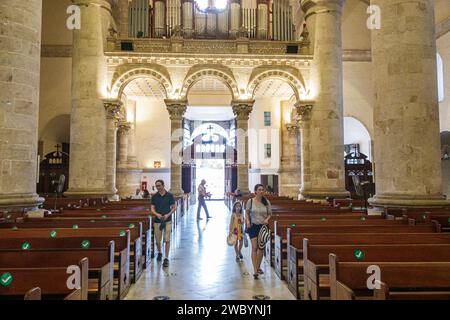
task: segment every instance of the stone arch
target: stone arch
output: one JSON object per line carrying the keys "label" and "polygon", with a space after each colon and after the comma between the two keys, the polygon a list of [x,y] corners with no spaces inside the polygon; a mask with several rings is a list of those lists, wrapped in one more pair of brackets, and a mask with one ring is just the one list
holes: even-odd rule
{"label": "stone arch", "polygon": [[239,91],[237,83],[233,74],[231,70],[224,66],[199,65],[197,66],[193,66],[189,71],[183,83],[180,93],[180,98],[187,98],[188,93],[191,87],[200,80],[208,77],[212,77],[217,79],[224,83],[230,90],[232,95],[233,100],[239,98]]}
{"label": "stone arch", "polygon": [[271,78],[275,78],[286,82],[293,90],[295,97],[296,101],[300,100],[301,93],[305,92],[305,87],[303,79],[300,73],[297,69],[292,68],[284,69],[278,69],[256,68],[251,75],[249,83],[247,89],[247,94],[254,98],[257,88],[266,80]]}
{"label": "stone arch", "polygon": [[159,82],[164,92],[165,98],[169,98],[173,93],[173,88],[169,73],[167,71],[164,67],[155,65],[141,66],[135,66],[131,65],[124,68],[121,68],[116,72],[112,82],[111,91],[111,96],[114,98],[121,98],[123,91],[127,84],[136,79],[144,77],[148,77],[153,79]]}

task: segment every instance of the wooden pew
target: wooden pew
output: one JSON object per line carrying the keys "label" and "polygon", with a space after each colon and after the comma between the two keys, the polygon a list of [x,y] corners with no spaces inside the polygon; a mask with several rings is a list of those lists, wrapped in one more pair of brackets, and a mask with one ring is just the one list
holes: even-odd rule
{"label": "wooden pew", "polygon": [[31,291],[30,288],[40,287],[39,288],[44,298],[49,297],[53,299],[58,298],[66,300],[86,300],[88,296],[88,259],[84,258],[77,263],[81,271],[81,285],[79,289],[70,290],[67,286],[67,267],[55,267],[35,268],[31,267],[19,268],[0,268],[0,274],[10,273],[13,279],[10,285],[6,286],[0,286],[0,299],[20,299],[24,297],[30,299],[35,297],[36,292]]}
{"label": "wooden pew", "polygon": [[[337,255],[330,254],[329,259],[331,300],[379,299],[398,299],[402,300],[409,299],[450,299],[450,262],[340,262]],[[367,284],[368,277],[367,268],[372,265],[379,266],[381,273],[381,281],[379,289],[368,289]]]}
{"label": "wooden pew", "polygon": [[74,212],[74,215],[62,216],[52,216],[45,219],[37,218],[26,218],[22,221],[29,222],[39,222],[47,220],[56,221],[69,221],[74,223],[72,224],[79,224],[80,222],[93,223],[96,225],[103,222],[107,222],[135,224],[142,223],[143,245],[144,265],[144,269],[146,269],[150,266],[151,260],[154,256],[154,245],[153,232],[152,217],[148,215],[143,216],[135,215],[108,216],[105,218],[103,216],[96,215],[92,216],[88,215],[79,215]]}
{"label": "wooden pew", "polygon": [[318,300],[324,298],[330,297],[329,286],[329,253],[337,254],[342,262],[354,262],[361,261],[368,262],[372,261],[379,262],[431,262],[435,261],[444,262],[450,262],[450,244],[375,244],[363,245],[359,244],[347,245],[336,244],[324,245],[310,245],[309,240],[305,238],[303,241],[303,261],[304,283],[304,298],[307,300]]}
{"label": "wooden pew", "polygon": [[31,266],[35,268],[60,267],[68,267],[75,264],[80,260],[84,258],[88,258],[89,264],[89,293],[94,299],[103,300],[113,300],[113,294],[114,241],[111,241],[107,248],[69,249],[45,249],[23,250],[12,249],[6,250],[0,250],[0,268],[27,268]]}
{"label": "wooden pew", "polygon": [[74,228],[78,229],[91,228],[111,228],[111,227],[128,229],[138,228],[141,235],[146,234],[146,238],[142,240],[143,245],[142,250],[141,260],[138,261],[138,267],[142,269],[147,262],[148,265],[151,261],[151,241],[150,234],[151,226],[148,217],[142,218],[140,217],[129,216],[118,219],[108,219],[92,220],[92,218],[43,218],[30,218],[24,219],[22,223],[12,223],[0,224],[0,228],[12,228],[15,226],[19,228]]}
{"label": "wooden pew", "polygon": [[[122,236],[115,230],[104,230],[94,229],[98,231],[96,232],[91,229],[76,229],[77,233],[70,229],[57,229],[57,237],[52,239],[49,235],[51,229],[19,229],[14,231],[7,229],[0,229],[0,249],[6,249],[15,248],[20,249],[25,240],[32,249],[49,249],[54,248],[58,249],[71,248],[80,248],[83,240],[89,240],[91,248],[105,247],[112,239],[115,243],[115,256],[116,264],[114,276],[115,280],[114,283],[117,287],[117,299],[121,299],[125,297],[130,287],[130,240],[131,234],[129,230],[124,231],[126,235]],[[61,230],[69,230],[66,232],[61,232]]]}
{"label": "wooden pew", "polygon": [[0,229],[0,238],[4,234],[8,236],[18,231],[23,232],[29,230],[37,235],[41,237],[51,237],[50,234],[52,231],[56,231],[58,237],[78,237],[83,236],[87,237],[104,236],[126,236],[126,231],[130,229],[130,259],[131,279],[132,283],[137,282],[143,271],[142,254],[142,228],[101,227],[93,228],[80,228],[76,229],[70,228],[56,228],[47,226],[43,226],[39,228],[24,228],[15,230],[9,229]]}
{"label": "wooden pew", "polygon": [[301,276],[303,276],[303,240],[307,238],[310,244],[319,245],[328,245],[332,244],[347,245],[352,245],[356,244],[361,245],[386,244],[450,244],[450,234],[438,233],[348,233],[294,233],[289,227],[287,231],[288,263],[287,281],[289,290],[298,298],[298,286]]}
{"label": "wooden pew", "polygon": [[[316,223],[312,222],[308,225],[303,224],[294,226],[291,225],[292,232],[319,233],[333,233],[337,232],[348,233],[369,233],[404,232],[434,232],[438,231],[437,227],[430,225],[412,226],[414,225],[406,225],[406,221],[371,220],[345,220],[339,221],[321,221]],[[276,222],[274,251],[275,255],[275,263],[274,265],[276,274],[282,279],[284,279],[283,271],[287,266],[287,253],[288,249],[287,244],[287,229],[290,225],[283,225],[279,227]]]}

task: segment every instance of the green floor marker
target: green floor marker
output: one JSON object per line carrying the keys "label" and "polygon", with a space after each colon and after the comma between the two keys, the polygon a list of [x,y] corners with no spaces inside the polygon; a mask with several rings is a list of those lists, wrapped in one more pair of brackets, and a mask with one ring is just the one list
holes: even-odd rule
{"label": "green floor marker", "polygon": [[290,226],[295,227],[296,227],[296,224],[293,224]]}
{"label": "green floor marker", "polygon": [[13,281],[13,277],[11,273],[7,272],[5,273],[3,273],[0,277],[0,285],[7,287],[11,285]]}
{"label": "green floor marker", "polygon": [[135,228],[135,224],[130,224],[129,227],[130,228],[132,229]]}
{"label": "green floor marker", "polygon": [[6,219],[11,219],[12,215],[11,217],[11,214],[7,214],[6,217]]}
{"label": "green floor marker", "polygon": [[426,220],[427,217],[426,214],[423,214],[422,217],[423,220]]}
{"label": "green floor marker", "polygon": [[361,249],[357,249],[354,251],[354,255],[356,259],[361,261],[362,260],[364,259],[364,255],[363,251],[359,250]]}
{"label": "green floor marker", "polygon": [[25,242],[21,245],[21,249],[24,250],[30,250],[31,248],[31,246],[29,242]]}
{"label": "green floor marker", "polygon": [[50,233],[50,237],[55,238],[56,238],[57,234],[58,233],[54,230],[53,229]]}
{"label": "green floor marker", "polygon": [[365,217],[361,217],[362,222],[363,221],[366,221],[366,218]]}
{"label": "green floor marker", "polygon": [[10,229],[14,231],[18,230],[18,227],[17,226],[14,226]]}
{"label": "green floor marker", "polygon": [[448,223],[450,223],[450,216],[448,219]]}
{"label": "green floor marker", "polygon": [[95,223],[97,221],[93,220],[90,220],[91,223]]}
{"label": "green floor marker", "polygon": [[72,227],[72,229],[77,229],[80,227],[76,224],[75,223]]}
{"label": "green floor marker", "polygon": [[90,247],[90,241],[88,240],[83,240],[81,243],[81,248],[85,249],[89,249]]}
{"label": "green floor marker", "polygon": [[324,216],[322,219],[321,217],[321,221],[326,221],[326,218]]}
{"label": "green floor marker", "polygon": [[108,217],[106,215],[102,215],[103,220],[104,219]]}
{"label": "green floor marker", "polygon": [[126,232],[124,231],[120,231],[119,235],[120,237],[124,237],[126,234]]}

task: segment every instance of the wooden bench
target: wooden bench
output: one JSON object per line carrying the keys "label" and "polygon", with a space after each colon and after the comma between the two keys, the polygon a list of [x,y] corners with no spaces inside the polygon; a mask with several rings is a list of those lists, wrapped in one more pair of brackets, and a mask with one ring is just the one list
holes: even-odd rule
{"label": "wooden bench", "polygon": [[[379,299],[398,299],[402,300],[409,299],[450,299],[450,262],[340,262],[338,256],[330,254],[329,259],[331,300]],[[381,281],[379,289],[369,289],[367,286],[368,275],[367,270],[370,265],[375,265],[379,267],[381,272]]]}
{"label": "wooden bench", "polygon": [[375,244],[363,245],[359,244],[347,245],[336,244],[324,245],[310,245],[308,239],[304,239],[303,252],[304,296],[305,300],[317,300],[330,297],[329,286],[329,254],[333,253],[340,257],[340,261],[351,262],[356,262],[360,261],[368,262],[372,261],[381,262],[431,262],[435,261],[444,262],[450,262],[450,244]]}
{"label": "wooden bench", "polygon": [[60,267],[68,267],[75,264],[83,258],[87,258],[89,262],[89,293],[94,299],[103,300],[113,300],[113,294],[114,241],[111,241],[107,248],[69,249],[40,249],[28,250],[6,249],[0,250],[0,268],[27,268],[32,266],[34,268]]}
{"label": "wooden bench", "polygon": [[88,259],[84,258],[76,264],[80,267],[81,281],[80,289],[68,289],[67,284],[67,267],[55,267],[35,268],[31,267],[19,268],[0,268],[0,275],[9,273],[13,279],[10,285],[6,286],[0,286],[0,299],[22,299],[23,296],[28,300],[34,300],[40,298],[40,292],[44,297],[51,297],[52,299],[77,300],[86,300],[88,296]]}
{"label": "wooden bench", "polygon": [[[303,224],[299,225],[291,226],[292,232],[319,233],[364,233],[409,232],[428,232],[428,233],[437,231],[437,227],[430,225],[425,225],[417,226],[411,225],[406,225],[406,221],[371,220],[353,220],[343,220],[339,221],[321,221],[314,224],[312,222],[308,225]],[[275,272],[281,279],[285,278],[283,273],[287,268],[287,253],[288,249],[287,244],[287,229],[290,225],[281,225],[279,228],[277,223],[276,233],[274,237],[275,242],[274,246],[275,260],[274,266],[275,268]]]}
{"label": "wooden bench", "polygon": [[[83,240],[89,240],[91,248],[106,246],[112,239],[115,243],[115,256],[116,260],[114,277],[117,290],[116,298],[121,299],[125,297],[130,287],[130,281],[132,280],[130,276],[130,242],[131,234],[130,230],[126,230],[123,237],[116,229],[55,229],[57,232],[57,237],[52,239],[49,235],[51,229],[20,229],[16,230],[0,229],[0,237],[2,240],[0,243],[0,248],[20,248],[24,241],[28,242],[32,250],[35,248],[80,248],[81,244]],[[135,252],[135,257],[138,256]]]}

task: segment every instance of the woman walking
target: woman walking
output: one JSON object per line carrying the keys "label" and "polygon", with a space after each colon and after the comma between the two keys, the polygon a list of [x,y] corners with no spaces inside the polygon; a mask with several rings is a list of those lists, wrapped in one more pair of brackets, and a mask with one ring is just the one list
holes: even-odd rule
{"label": "woman walking", "polygon": [[268,225],[272,212],[271,204],[268,199],[264,197],[265,189],[262,184],[257,184],[254,189],[255,193],[255,197],[247,201],[246,208],[246,224],[247,232],[251,240],[252,250],[252,262],[254,270],[254,279],[258,279],[259,275],[264,273],[260,267],[262,260],[264,250],[259,248],[258,237],[260,231],[263,225]]}

